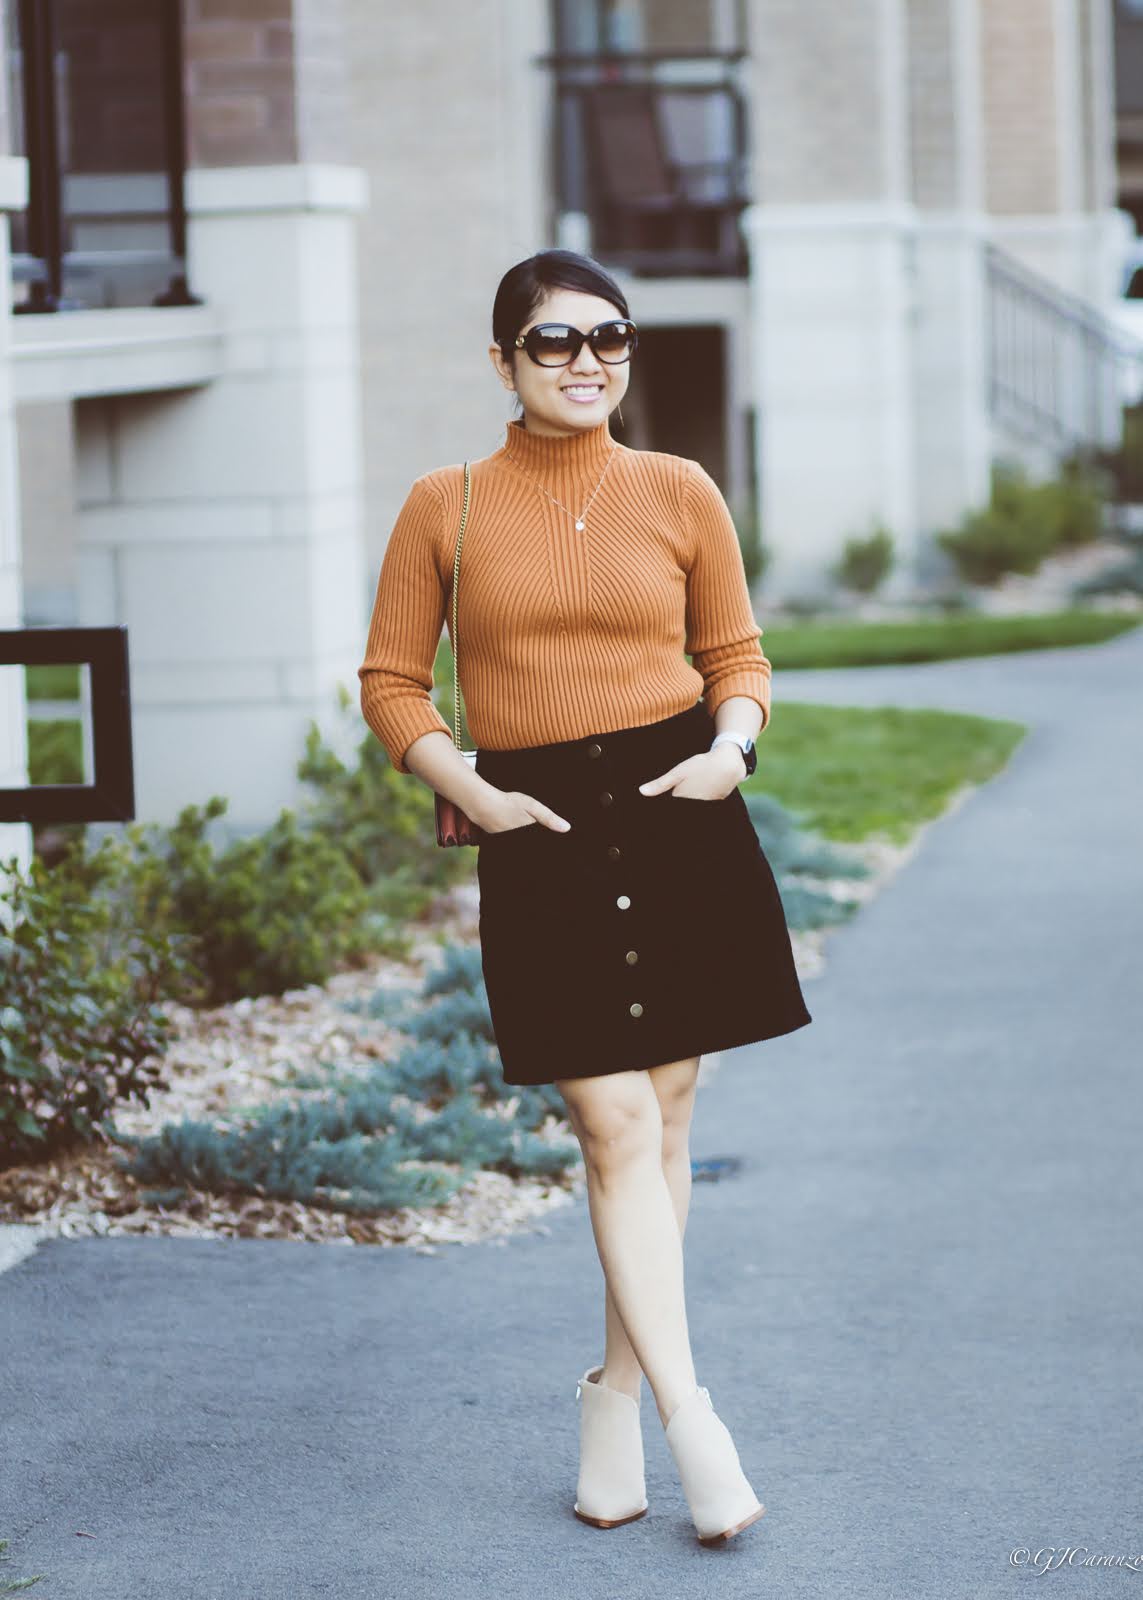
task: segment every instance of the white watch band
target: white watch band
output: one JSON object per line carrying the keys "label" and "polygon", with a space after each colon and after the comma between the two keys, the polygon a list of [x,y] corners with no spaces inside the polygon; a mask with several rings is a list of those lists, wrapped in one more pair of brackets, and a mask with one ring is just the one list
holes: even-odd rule
{"label": "white watch band", "polygon": [[748,736],[738,734],[734,732],[726,731],[717,734],[711,745],[711,751],[721,742],[734,742],[742,751],[745,756],[747,746],[750,742]]}

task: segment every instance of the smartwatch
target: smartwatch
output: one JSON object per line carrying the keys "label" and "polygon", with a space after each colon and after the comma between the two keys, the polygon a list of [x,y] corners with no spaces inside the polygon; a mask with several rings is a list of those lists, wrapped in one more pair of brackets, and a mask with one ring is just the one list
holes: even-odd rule
{"label": "smartwatch", "polygon": [[756,771],[757,759],[754,740],[748,736],[728,731],[717,734],[711,745],[712,750],[721,742],[733,742],[742,750],[746,766],[745,776],[749,777]]}

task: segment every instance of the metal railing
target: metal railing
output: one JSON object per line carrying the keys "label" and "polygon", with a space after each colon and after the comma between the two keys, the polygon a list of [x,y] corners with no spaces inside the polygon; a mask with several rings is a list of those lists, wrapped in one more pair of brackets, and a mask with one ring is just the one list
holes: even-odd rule
{"label": "metal railing", "polygon": [[645,275],[745,275],[749,265],[738,219],[749,202],[747,97],[736,76],[746,51],[698,50],[686,53],[656,50],[557,52],[538,57],[536,63],[550,72],[552,83],[554,184],[557,214],[587,218],[589,250],[615,264]]}
{"label": "metal railing", "polygon": [[76,0],[23,0],[8,9],[7,61],[15,151],[29,161],[28,209],[12,216],[12,282],[23,294],[13,298],[13,312],[37,314],[111,306],[199,304],[187,284],[182,20],[179,0],[130,0],[92,29],[93,6]]}
{"label": "metal railing", "polygon": [[1122,407],[1143,394],[1143,345],[1133,341],[1088,302],[1065,291],[990,242],[985,247],[989,396],[993,420],[1017,436],[1066,452],[1113,447],[1120,440]]}

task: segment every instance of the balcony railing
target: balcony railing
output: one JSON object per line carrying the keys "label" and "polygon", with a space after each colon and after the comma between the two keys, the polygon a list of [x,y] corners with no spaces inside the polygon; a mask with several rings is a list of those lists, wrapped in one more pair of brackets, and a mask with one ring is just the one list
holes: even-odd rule
{"label": "balcony railing", "polygon": [[5,12],[5,51],[14,151],[29,161],[29,203],[11,218],[13,311],[31,313],[124,306],[197,304],[186,282],[185,146],[180,0],[120,0],[112,9],[95,0],[10,0]]}
{"label": "balcony railing", "polygon": [[749,200],[746,97],[736,77],[746,52],[697,51],[683,56],[670,51],[555,53],[538,58],[552,76],[554,184],[558,216],[585,218],[586,246],[599,258],[644,275],[745,275],[748,265],[739,219]]}
{"label": "balcony railing", "polygon": [[1143,390],[1143,345],[1122,333],[1107,317],[1077,296],[1068,293],[990,242],[985,248],[989,394],[993,419],[1016,436],[1062,451],[1093,450],[1114,446],[1120,436],[1122,405],[1137,403]]}

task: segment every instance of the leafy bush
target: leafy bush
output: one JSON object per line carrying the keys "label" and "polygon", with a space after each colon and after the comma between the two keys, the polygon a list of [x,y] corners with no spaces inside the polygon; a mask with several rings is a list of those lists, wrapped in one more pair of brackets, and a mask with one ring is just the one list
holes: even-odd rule
{"label": "leafy bush", "polygon": [[1094,471],[1080,459],[1074,458],[1064,463],[1056,480],[1033,486],[1029,493],[1051,526],[1054,546],[1075,547],[1098,540],[1103,530],[1105,502],[1110,488],[1106,475]]}
{"label": "leafy bush", "polygon": [[1030,573],[1036,571],[1054,543],[1055,528],[1031,497],[1023,469],[998,466],[994,472],[990,505],[967,513],[957,530],[938,533],[936,542],[949,553],[963,576],[973,582],[990,584],[1009,572]]}
{"label": "leafy bush", "polygon": [[[335,839],[365,885],[386,886],[386,902],[398,916],[412,916],[442,888],[472,873],[472,853],[464,849],[441,850],[435,842],[434,793],[416,777],[398,773],[372,731],[367,732],[356,748],[356,766],[347,766],[311,724],[297,774],[313,791],[302,812],[307,825]],[[340,707],[358,724],[361,718],[343,685],[338,694]],[[441,714],[451,718],[451,708]]]}
{"label": "leafy bush", "polygon": [[[476,950],[448,957],[443,969],[427,978],[422,993],[433,1002],[422,1014],[421,1035],[392,1063],[373,1067],[361,1078],[340,1080],[325,1098],[307,1103],[287,1102],[262,1108],[250,1124],[233,1128],[189,1119],[148,1138],[118,1134],[115,1138],[132,1152],[117,1162],[140,1182],[163,1186],[148,1197],[174,1202],[189,1186],[218,1193],[253,1193],[351,1212],[375,1212],[410,1205],[431,1206],[443,1203],[483,1167],[515,1175],[558,1175],[581,1159],[578,1144],[555,1145],[533,1133],[557,1107],[558,1092],[508,1091],[490,1043],[491,1029]],[[500,1103],[511,1092],[514,1104],[509,1117]],[[480,1017],[479,1032],[469,1026],[472,1016]]]}
{"label": "leafy bush", "polygon": [[319,830],[303,830],[292,810],[284,808],[275,823],[262,833],[232,842],[218,855],[205,837],[206,824],[226,811],[228,802],[216,795],[204,807],[186,806],[171,829],[135,824],[126,831],[135,851],[129,891],[142,924],[187,936],[200,982],[196,1000],[215,1006],[244,996],[281,993],[287,989],[324,981],[342,964],[372,948],[367,891],[338,842]]}
{"label": "leafy bush", "polygon": [[188,966],[179,941],[135,918],[130,898],[121,892],[128,869],[120,844],[107,839],[94,855],[72,848],[53,870],[34,857],[25,878],[13,856],[0,889],[0,1146],[0,1161],[9,1165],[30,1155],[43,1156],[106,1132],[107,1113],[124,1100],[148,1102],[151,1089],[161,1086],[160,1059],[170,1039],[170,1026],[158,1002],[185,981]]}
{"label": "leafy bush", "polygon": [[864,539],[852,538],[846,541],[841,559],[835,569],[835,577],[844,588],[861,594],[871,594],[881,585],[890,572],[893,562],[893,539],[887,528],[879,524],[870,536]]}
{"label": "leafy bush", "polygon": [[1100,537],[1106,481],[1078,459],[1068,461],[1057,479],[1032,484],[1021,466],[1011,463],[997,463],[993,469],[991,499],[987,507],[968,513],[957,530],[938,533],[936,542],[950,554],[963,576],[976,583],[993,583],[1007,572],[1032,573],[1055,548],[1080,545]]}
{"label": "leafy bush", "polygon": [[1143,502],[1143,405],[1122,408],[1123,428],[1121,443],[1115,449],[1091,451],[1086,458],[1093,468],[1105,472],[1109,481],[1109,495],[1119,502],[1134,503]]}

